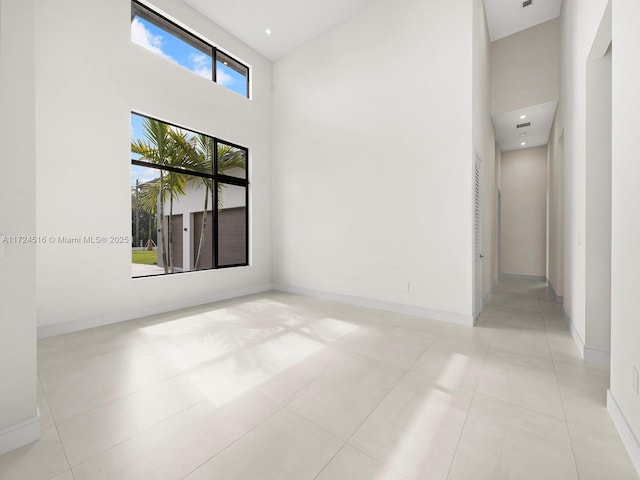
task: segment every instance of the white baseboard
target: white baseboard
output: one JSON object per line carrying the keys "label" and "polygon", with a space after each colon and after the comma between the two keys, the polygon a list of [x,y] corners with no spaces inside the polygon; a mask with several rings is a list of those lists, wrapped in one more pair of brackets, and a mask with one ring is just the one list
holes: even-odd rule
{"label": "white baseboard", "polygon": [[563,310],[563,315],[581,356],[584,360],[605,365],[610,365],[610,352],[591,347],[585,344],[584,340],[575,326],[572,320],[565,310]]}
{"label": "white baseboard", "polygon": [[39,410],[36,415],[32,418],[9,427],[2,430],[0,430],[0,455],[16,449],[34,442],[40,439],[41,435],[40,416]]}
{"label": "white baseboard", "polygon": [[501,281],[510,280],[523,280],[542,281],[546,281],[546,277],[544,276],[527,275],[517,274],[502,273],[498,276]]}
{"label": "white baseboard", "polygon": [[610,359],[611,355],[610,352],[597,349],[593,347],[585,346],[583,354],[583,358],[588,361],[605,365],[610,365]]}
{"label": "white baseboard", "polygon": [[386,302],[359,297],[339,294],[280,284],[274,284],[273,289],[285,292],[327,299],[344,303],[373,308],[399,313],[408,314],[465,326],[473,327],[474,323],[472,315],[468,315],[437,310],[409,305]]}
{"label": "white baseboard", "polygon": [[39,326],[37,330],[37,335],[39,339],[65,334],[88,329],[117,323],[143,317],[192,307],[229,299],[260,293],[267,291],[272,290],[272,284],[265,284],[256,286],[226,291],[212,294],[205,297],[161,303],[157,303],[151,306],[146,306],[135,309],[130,309],[125,313],[100,317],[91,318],[84,320],[68,322],[57,324]]}
{"label": "white baseboard", "polygon": [[615,398],[609,389],[607,392],[607,409],[619,434],[632,462],[640,476],[640,443],[631,429]]}
{"label": "white baseboard", "polygon": [[487,305],[488,301],[491,296],[493,291],[494,285],[492,285],[489,289],[483,300],[483,310]]}
{"label": "white baseboard", "polygon": [[554,298],[555,303],[562,304],[563,302],[563,296],[558,295],[550,280],[547,279],[548,286]]}

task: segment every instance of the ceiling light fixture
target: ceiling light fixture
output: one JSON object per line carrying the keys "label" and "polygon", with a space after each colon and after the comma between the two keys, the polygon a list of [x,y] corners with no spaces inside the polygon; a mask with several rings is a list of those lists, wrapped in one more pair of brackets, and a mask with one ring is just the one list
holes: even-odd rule
{"label": "ceiling light fixture", "polygon": [[267,35],[271,35],[272,33],[271,29],[267,28],[265,31],[265,32]]}
{"label": "ceiling light fixture", "polygon": [[521,146],[525,146],[526,144],[526,142],[521,142]]}
{"label": "ceiling light fixture", "polygon": [[528,117],[526,115],[522,115],[521,114],[520,119],[525,119]]}

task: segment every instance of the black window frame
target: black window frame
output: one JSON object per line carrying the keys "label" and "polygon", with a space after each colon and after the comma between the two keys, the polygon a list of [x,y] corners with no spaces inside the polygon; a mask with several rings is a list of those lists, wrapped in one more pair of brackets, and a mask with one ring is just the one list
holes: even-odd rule
{"label": "black window frame", "polygon": [[244,97],[250,99],[250,82],[251,70],[249,66],[243,63],[227,52],[220,49],[155,11],[151,8],[135,0],[131,0],[131,23],[136,16],[138,16],[164,30],[205,54],[211,57],[212,61],[212,68],[211,81],[229,90],[232,90],[217,82],[217,65],[218,61],[226,65],[237,72],[245,75],[246,81],[246,94]]}
{"label": "black window frame", "polygon": [[[172,127],[187,131],[191,133],[209,137],[212,141],[212,172],[206,173],[196,170],[159,164],[131,158],[131,164],[147,168],[203,178],[210,179],[213,185],[212,200],[212,215],[213,219],[212,238],[212,259],[213,267],[197,270],[193,270],[137,276],[132,277],[133,279],[154,277],[231,268],[250,266],[249,254],[250,250],[249,240],[250,236],[249,179],[249,152],[248,148],[203,132],[169,122],[132,110],[131,114],[157,121]],[[220,183],[242,187],[245,191],[244,199],[245,203],[245,262],[233,264],[220,265],[218,249],[219,243],[219,230],[218,189]],[[245,178],[236,177],[218,173],[218,142],[243,151],[245,160]]]}

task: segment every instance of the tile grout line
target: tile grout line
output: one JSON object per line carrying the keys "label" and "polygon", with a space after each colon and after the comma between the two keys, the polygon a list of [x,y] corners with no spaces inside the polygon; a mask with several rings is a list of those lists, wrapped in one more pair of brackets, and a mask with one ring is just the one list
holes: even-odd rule
{"label": "tile grout line", "polygon": [[[75,479],[75,475],[73,473],[72,467],[68,457],[68,455],[58,427],[58,423],[52,415],[51,415],[53,423],[53,427],[55,428],[58,439],[63,452],[65,456],[66,464],[67,462],[68,470],[63,471],[56,475],[60,475],[68,471],[70,472],[73,479]],[[45,398],[45,401],[49,404],[48,398],[46,393],[43,387],[43,394]],[[50,412],[50,405],[48,405]]]}
{"label": "tile grout line", "polygon": [[181,480],[185,480],[192,474],[219,455],[238,442],[247,435],[265,423],[279,413],[286,407],[280,407],[270,415],[267,416],[261,421],[234,440],[232,441],[213,455],[207,459],[184,476]]}
{"label": "tile grout line", "polygon": [[[377,463],[394,472],[408,479],[407,477],[382,461],[373,457],[355,446],[349,443],[353,437],[367,421],[377,410],[384,401],[408,374],[411,373],[411,368],[424,353],[432,346],[434,342],[430,342],[416,357],[409,367],[408,367],[395,383],[378,403],[353,431],[349,437],[332,457],[322,468],[314,478],[314,480],[318,478],[327,467],[347,445],[363,454]],[[334,436],[334,435],[312,421],[294,411],[292,411],[317,427]],[[359,352],[355,354],[350,358],[354,358],[360,355],[368,359],[383,363],[381,360],[374,359],[361,354],[364,348]],[[398,366],[390,365],[396,368]],[[439,335],[431,334],[438,337]]]}
{"label": "tile grout line", "polygon": [[[395,383],[378,403],[364,419],[360,423],[353,431],[346,441],[345,441],[343,446],[340,450],[347,444],[353,448],[355,448],[359,451],[361,451],[349,443],[351,440],[369,418],[377,411],[380,406],[384,401],[391,393],[410,372],[410,369],[406,369],[404,373]],[[395,472],[395,469],[383,462],[379,460],[372,457],[364,452],[361,452],[366,454],[370,458]],[[330,462],[328,462],[318,474],[314,479],[327,467]],[[430,347],[426,347],[423,352],[427,350]]]}
{"label": "tile grout line", "polygon": [[[579,480],[580,478],[580,473],[572,439],[567,417],[564,397],[563,397],[562,393],[558,379],[558,374],[556,366],[556,361],[554,357],[551,353],[551,348],[550,351],[550,355],[554,371],[555,382],[558,389],[563,414],[564,418],[564,423],[570,448],[573,461],[576,471],[576,478]],[[549,340],[548,333],[546,336],[548,346],[551,347]],[[546,324],[545,325],[545,333],[547,333]]]}
{"label": "tile grout line", "polygon": [[[322,468],[314,478],[314,480],[320,475],[346,445],[357,450],[378,463],[391,470],[397,473],[400,473],[385,463],[372,457],[349,443],[353,437],[373,414],[374,414],[383,402],[400,383],[411,371],[410,369],[424,352],[430,348],[433,343],[432,342],[421,352],[407,369],[404,369],[404,372],[388,391],[366,417],[360,422],[340,448]],[[287,410],[292,412],[311,423],[315,426],[337,438],[336,435],[330,432],[323,427],[318,425],[313,421],[286,407]],[[376,359],[371,359],[378,362],[387,364],[386,363]],[[354,358],[361,353],[357,353],[351,358]],[[365,355],[362,355],[366,358],[372,360]],[[400,368],[396,366],[394,367],[400,369]]]}
{"label": "tile grout line", "polygon": [[[488,346],[487,347],[482,362],[483,362],[482,367],[473,391],[465,417],[465,419],[461,428],[449,466],[446,477],[448,479],[451,473],[464,433],[474,401],[479,393],[478,388],[480,380],[485,368],[487,358],[493,341],[493,337],[495,333],[495,327],[492,327],[493,332]],[[499,305],[500,315],[502,314],[503,307]]]}

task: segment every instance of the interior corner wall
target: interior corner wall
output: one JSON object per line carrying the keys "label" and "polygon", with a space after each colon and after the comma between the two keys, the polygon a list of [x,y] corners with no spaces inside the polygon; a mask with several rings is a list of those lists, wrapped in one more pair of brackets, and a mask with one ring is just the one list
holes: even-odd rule
{"label": "interior corner wall", "polygon": [[492,243],[493,252],[492,269],[492,283],[495,285],[499,280],[500,264],[501,240],[500,241],[501,232],[501,153],[498,142],[495,143],[494,183],[496,191],[496,216],[494,228],[494,240]]}
{"label": "interior corner wall", "polygon": [[[35,261],[36,207],[35,172],[34,63],[34,0],[0,0],[0,143],[2,147],[2,174],[5,181],[0,191],[0,329],[0,383],[2,390],[0,397],[0,454],[35,440],[39,434],[39,421],[37,417],[36,330],[36,270]],[[29,431],[23,428],[29,423],[35,428]]]}
{"label": "interior corner wall", "polygon": [[556,18],[491,43],[491,113],[495,114],[508,112],[530,106],[557,100],[559,96],[560,74],[560,20]]}
{"label": "interior corner wall", "polygon": [[500,274],[506,274],[546,277],[546,232],[547,146],[541,146],[525,149],[503,152],[501,159],[501,189],[502,197]]}
{"label": "interior corner wall", "polygon": [[483,209],[482,216],[483,230],[482,248],[484,256],[482,267],[482,295],[483,301],[490,294],[495,278],[493,264],[497,254],[497,198],[495,151],[496,146],[495,137],[490,111],[490,95],[491,83],[490,56],[491,46],[483,0],[474,0],[473,51],[473,139],[474,151],[482,158],[482,169]]}
{"label": "interior corner wall", "polygon": [[586,226],[585,235],[586,257],[586,309],[586,331],[585,346],[607,361],[610,351],[611,313],[611,176],[612,160],[611,156],[612,76],[612,54],[610,48],[604,56],[587,62],[587,102],[586,131],[587,146],[586,155]]}
{"label": "interior corner wall", "polygon": [[564,309],[571,322],[574,334],[581,349],[584,345],[586,336],[586,260],[585,241],[586,219],[586,79],[586,64],[597,32],[609,0],[595,0],[588,2],[577,0],[565,0],[562,5],[561,22],[562,39],[561,82],[561,95],[555,123],[556,132],[563,132],[564,146],[562,154],[562,221],[563,227],[562,238],[563,284],[562,289]]}
{"label": "interior corner wall", "polygon": [[[637,344],[640,337],[640,324],[638,317],[640,302],[638,275],[640,268],[640,188],[640,135],[640,118],[637,111],[640,100],[638,89],[640,82],[640,57],[637,52],[640,41],[640,3],[633,0],[612,0],[613,47],[612,88],[613,94],[612,177],[612,274],[611,319],[611,382],[610,393],[615,402],[610,402],[609,409],[617,410],[632,434],[622,435],[636,467],[640,472],[640,399],[633,387],[633,368],[640,369],[640,349]],[[621,432],[626,429],[618,425]]]}
{"label": "interior corner wall", "polygon": [[69,244],[48,242],[37,246],[38,315],[41,335],[49,335],[118,321],[271,288],[271,171],[271,63],[179,0],[153,0],[156,7],[251,66],[252,100],[243,97],[130,42],[131,0],[65,0],[54,2],[36,2],[36,95],[37,234],[54,239],[64,236],[131,236],[130,199],[130,111],[135,111],[248,147],[250,151],[250,266],[132,279],[130,244]]}
{"label": "interior corner wall", "polygon": [[401,8],[392,0],[380,0],[274,63],[274,167],[273,171],[274,279],[282,288],[294,288],[420,308],[472,321],[472,243],[470,234],[472,222],[472,2],[406,0]]}
{"label": "interior corner wall", "polygon": [[563,167],[564,133],[558,132],[555,122],[551,131],[548,146],[548,174],[547,178],[548,198],[547,209],[548,213],[547,222],[548,238],[547,261],[547,278],[556,296],[556,301],[561,303],[563,294],[562,267],[562,250],[563,246],[562,237],[563,231],[562,210],[563,184],[562,175]]}

